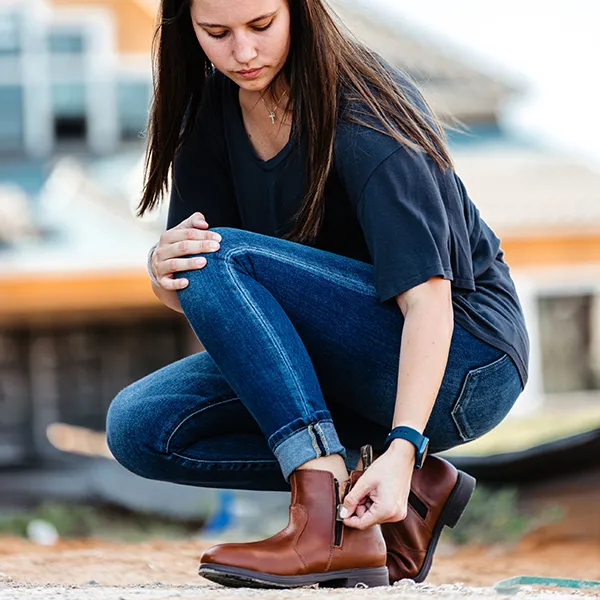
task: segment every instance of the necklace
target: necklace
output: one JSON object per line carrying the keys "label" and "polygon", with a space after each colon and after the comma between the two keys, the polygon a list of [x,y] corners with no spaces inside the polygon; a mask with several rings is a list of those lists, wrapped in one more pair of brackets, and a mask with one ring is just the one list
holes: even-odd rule
{"label": "necklace", "polygon": [[274,108],[272,109],[269,108],[263,96],[262,100],[269,113],[269,118],[271,119],[272,125],[275,125],[276,114],[276,110],[278,109],[282,99],[284,98],[287,93],[287,91],[285,91],[282,95]]}

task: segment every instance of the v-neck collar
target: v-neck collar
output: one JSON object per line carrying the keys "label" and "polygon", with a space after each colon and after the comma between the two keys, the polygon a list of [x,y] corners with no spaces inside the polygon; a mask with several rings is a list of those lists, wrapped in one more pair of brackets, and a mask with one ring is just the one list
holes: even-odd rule
{"label": "v-neck collar", "polygon": [[257,165],[264,170],[271,170],[277,167],[288,155],[293,145],[295,132],[293,123],[288,141],[279,152],[268,160],[261,159],[257,154],[249,138],[244,124],[242,111],[239,100],[239,86],[228,78],[230,92],[227,96],[228,100],[231,104],[231,112],[234,116],[234,123],[237,130],[236,134],[243,138],[249,154]]}

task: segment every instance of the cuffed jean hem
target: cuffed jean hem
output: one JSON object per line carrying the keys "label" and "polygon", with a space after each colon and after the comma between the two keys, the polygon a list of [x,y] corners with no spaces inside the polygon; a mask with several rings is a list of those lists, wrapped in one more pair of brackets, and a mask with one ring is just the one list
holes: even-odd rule
{"label": "cuffed jean hem", "polygon": [[285,480],[289,483],[289,477],[294,470],[308,461],[324,456],[339,454],[346,460],[346,451],[339,439],[333,423],[329,421],[319,421],[297,431],[279,444],[273,451],[280,465]]}

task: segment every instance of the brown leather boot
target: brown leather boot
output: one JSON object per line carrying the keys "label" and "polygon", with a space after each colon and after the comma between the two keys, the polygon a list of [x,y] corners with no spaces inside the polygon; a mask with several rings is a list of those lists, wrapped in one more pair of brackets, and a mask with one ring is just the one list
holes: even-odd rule
{"label": "brown leather boot", "polygon": [[435,550],[444,526],[452,528],[457,524],[467,505],[475,488],[476,480],[467,474],[458,470],[447,461],[435,456],[428,456],[421,470],[415,470],[412,479],[407,516],[402,522],[382,524],[381,529],[387,545],[387,564],[391,584],[402,579],[411,579],[418,583],[424,581],[430,570]]}
{"label": "brown leather boot", "polygon": [[358,583],[371,587],[389,585],[385,545],[379,525],[364,531],[346,527],[338,517],[338,508],[346,494],[363,473],[353,472],[344,491],[341,495],[338,482],[330,472],[315,470],[295,470],[290,477],[292,492],[288,526],[272,537],[265,540],[248,543],[229,543],[211,547],[202,556],[199,574],[208,579],[230,587],[287,588],[318,584],[324,587],[355,587]]}

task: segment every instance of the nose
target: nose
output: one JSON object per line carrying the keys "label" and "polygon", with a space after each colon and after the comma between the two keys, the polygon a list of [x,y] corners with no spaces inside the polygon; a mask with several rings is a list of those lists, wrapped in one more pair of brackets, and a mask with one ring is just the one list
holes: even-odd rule
{"label": "nose", "polygon": [[233,53],[234,58],[240,65],[249,66],[256,57],[258,53],[251,36],[249,36],[244,33],[239,33],[234,36]]}

